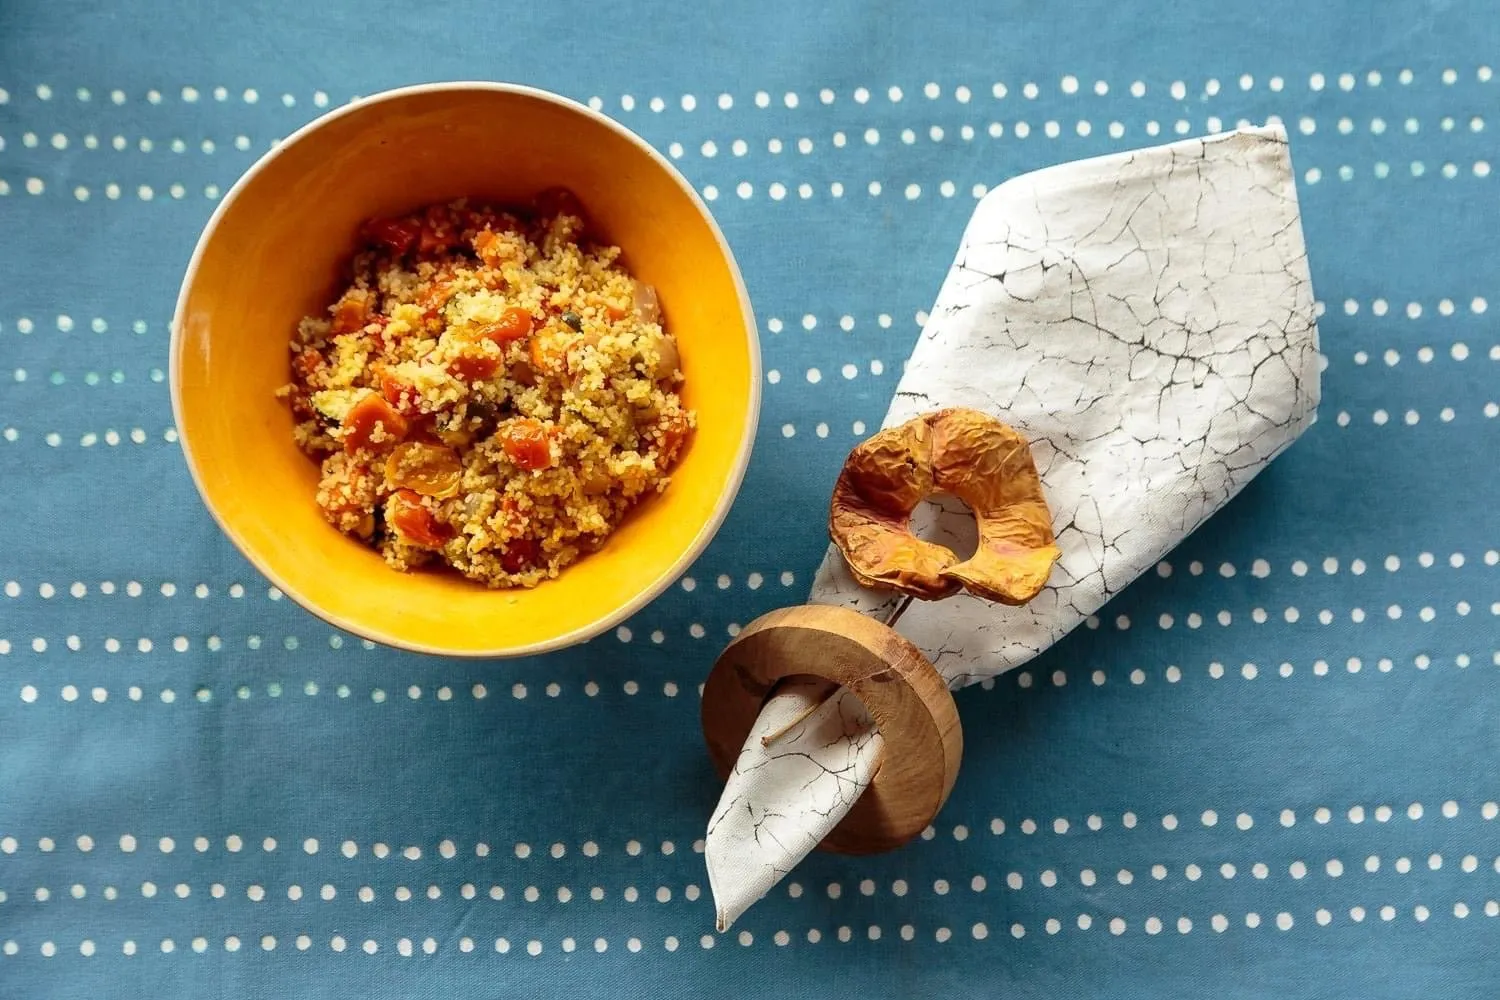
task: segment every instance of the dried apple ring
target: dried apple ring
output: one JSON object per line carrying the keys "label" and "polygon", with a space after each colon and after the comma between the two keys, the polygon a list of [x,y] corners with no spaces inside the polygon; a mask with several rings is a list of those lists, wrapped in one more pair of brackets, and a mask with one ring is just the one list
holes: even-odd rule
{"label": "dried apple ring", "polygon": [[920,418],[876,433],[850,452],[834,488],[830,516],[830,535],[843,554],[854,577],[865,587],[894,589],[929,601],[949,596],[959,590],[961,583],[942,574],[960,558],[946,547],[918,538],[910,531],[909,518],[919,503],[935,491],[932,456],[933,432],[925,419]]}
{"label": "dried apple ring", "polygon": [[[980,597],[1010,605],[1026,604],[1042,589],[1060,553],[1051,528],[1051,515],[1028,443],[1012,427],[980,411],[954,408],[927,414],[872,436],[852,451],[834,488],[829,531],[856,579],[864,586],[893,589],[928,601],[943,598],[963,588]],[[914,536],[909,517],[921,501],[936,493],[949,493],[968,505],[976,517],[979,540],[975,555],[963,561],[950,549]]]}

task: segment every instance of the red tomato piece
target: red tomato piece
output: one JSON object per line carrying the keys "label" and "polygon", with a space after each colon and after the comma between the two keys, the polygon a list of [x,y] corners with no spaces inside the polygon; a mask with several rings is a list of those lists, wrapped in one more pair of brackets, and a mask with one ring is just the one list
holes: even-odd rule
{"label": "red tomato piece", "polygon": [[438,549],[455,534],[450,526],[438,520],[427,507],[422,504],[420,495],[410,489],[396,490],[389,500],[387,509],[388,521],[400,537],[408,543],[431,549]]}
{"label": "red tomato piece", "polygon": [[412,221],[383,218],[375,218],[367,221],[362,228],[361,235],[367,244],[373,247],[387,249],[399,256],[408,253],[416,243],[420,233],[420,227]]}
{"label": "red tomato piece", "polygon": [[524,338],[532,332],[533,321],[529,312],[518,307],[510,307],[505,310],[497,322],[486,325],[480,329],[479,336],[492,341],[503,348],[514,342]]}
{"label": "red tomato piece", "polygon": [[532,539],[523,538],[510,541],[501,556],[501,564],[505,572],[514,574],[524,572],[534,566],[540,554],[538,543]]}
{"label": "red tomato piece", "polygon": [[351,451],[372,446],[377,426],[383,429],[381,446],[391,446],[403,439],[410,428],[407,421],[380,393],[371,393],[353,406],[343,421],[345,451]]}
{"label": "red tomato piece", "polygon": [[689,428],[686,416],[680,413],[676,413],[663,419],[659,427],[662,438],[660,449],[660,454],[665,462],[670,463],[676,459],[689,433]]}
{"label": "red tomato piece", "polygon": [[415,415],[419,409],[419,396],[415,387],[388,372],[384,372],[379,376],[381,396],[405,417]]}
{"label": "red tomato piece", "polygon": [[314,349],[308,348],[299,353],[293,361],[293,370],[295,375],[303,384],[307,384],[325,366],[325,360],[321,354]]}
{"label": "red tomato piece", "polygon": [[351,333],[362,329],[370,319],[368,293],[356,290],[345,294],[335,305],[331,322],[332,334],[337,335]]}
{"label": "red tomato piece", "polygon": [[449,372],[458,378],[469,382],[486,380],[492,377],[499,368],[499,358],[491,355],[476,352],[474,353],[460,353],[448,365]]}
{"label": "red tomato piece", "polygon": [[507,423],[499,432],[503,449],[507,457],[520,468],[533,471],[547,468],[553,463],[550,444],[551,436],[547,429],[536,419],[522,418]]}

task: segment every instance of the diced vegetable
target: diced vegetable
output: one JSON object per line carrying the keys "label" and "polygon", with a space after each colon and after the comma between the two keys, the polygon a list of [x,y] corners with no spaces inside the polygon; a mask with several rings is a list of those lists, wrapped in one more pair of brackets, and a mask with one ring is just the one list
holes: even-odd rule
{"label": "diced vegetable", "polygon": [[405,437],[409,428],[408,422],[380,393],[371,393],[363,398],[350,409],[343,421],[344,436],[343,441],[346,451],[382,445],[394,445]]}
{"label": "diced vegetable", "polygon": [[415,415],[419,409],[419,395],[415,387],[389,372],[384,372],[379,376],[381,396],[394,406],[399,413],[408,416]]}
{"label": "diced vegetable", "polygon": [[440,549],[448,539],[453,538],[453,531],[450,526],[438,520],[428,508],[422,504],[420,495],[410,490],[402,489],[392,494],[387,503],[387,521],[402,540],[411,544],[431,549]]}
{"label": "diced vegetable", "polygon": [[529,347],[530,366],[536,371],[558,373],[566,368],[568,351],[571,335],[564,337],[557,333],[541,332],[532,337]]}
{"label": "diced vegetable", "polygon": [[654,349],[656,357],[652,373],[657,380],[670,379],[680,366],[680,357],[675,340],[672,336],[663,333],[649,335],[648,339]]}
{"label": "diced vegetable", "polygon": [[535,384],[535,372],[530,363],[524,360],[519,360],[512,365],[509,372],[511,379],[523,386],[531,386]]}
{"label": "diced vegetable", "polygon": [[663,460],[669,463],[675,460],[689,432],[687,416],[679,411],[666,416],[659,425],[662,439],[659,452]]}
{"label": "diced vegetable", "polygon": [[503,348],[516,341],[523,339],[531,333],[533,326],[532,316],[526,310],[516,307],[510,307],[503,312],[498,321],[486,325],[479,330],[479,336],[492,341]]}
{"label": "diced vegetable", "polygon": [[361,230],[361,235],[365,242],[373,247],[386,249],[398,255],[403,255],[410,251],[415,244],[420,234],[420,227],[411,221],[382,218],[375,218],[365,223]]}
{"label": "diced vegetable", "polygon": [[533,567],[540,553],[539,545],[535,540],[523,538],[508,542],[500,558],[502,568],[505,572],[514,574],[523,572]]}
{"label": "diced vegetable", "polygon": [[503,424],[498,433],[502,446],[507,457],[520,468],[530,471],[545,469],[552,465],[551,434],[540,422],[531,418],[519,418]]}
{"label": "diced vegetable", "polygon": [[454,357],[448,364],[448,371],[456,377],[465,381],[481,381],[491,378],[499,368],[500,357],[476,351],[467,350]]}
{"label": "diced vegetable", "polygon": [[339,335],[354,332],[363,328],[370,319],[370,294],[362,289],[352,289],[339,299],[332,310],[331,330],[334,335]]}
{"label": "diced vegetable", "polygon": [[661,319],[661,311],[658,296],[654,287],[643,282],[636,281],[634,285],[632,307],[638,317],[642,322],[651,323],[659,323]]}
{"label": "diced vegetable", "polygon": [[309,348],[300,352],[293,361],[293,370],[295,375],[304,385],[310,382],[315,375],[322,370],[326,363],[322,354],[316,350]]}

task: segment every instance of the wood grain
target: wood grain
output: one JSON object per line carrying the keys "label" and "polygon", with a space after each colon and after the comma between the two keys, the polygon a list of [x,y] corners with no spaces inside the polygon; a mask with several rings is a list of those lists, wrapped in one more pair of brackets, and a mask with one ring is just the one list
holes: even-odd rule
{"label": "wood grain", "polygon": [[750,623],[720,655],[704,687],[702,724],[711,755],[721,777],[727,777],[765,701],[778,681],[794,675],[815,675],[848,688],[868,709],[884,740],[885,752],[870,788],[819,848],[847,854],[874,854],[899,847],[917,836],[935,817],[953,788],[962,754],[962,732],[956,706],[946,684],[921,651],[894,630],[853,611],[833,606],[808,605],[775,610]]}

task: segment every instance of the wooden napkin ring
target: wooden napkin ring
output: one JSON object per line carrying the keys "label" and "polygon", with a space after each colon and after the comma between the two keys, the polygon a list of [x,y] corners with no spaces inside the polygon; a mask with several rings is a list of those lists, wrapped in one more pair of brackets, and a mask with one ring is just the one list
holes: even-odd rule
{"label": "wooden napkin ring", "polygon": [[884,749],[872,782],[844,819],[820,845],[822,849],[845,854],[870,854],[894,849],[912,840],[934,820],[954,785],[962,753],[962,732],[954,699],[940,674],[913,644],[891,628],[844,607],[808,605],[772,611],[749,624],[719,656],[706,682],[702,699],[702,723],[709,750],[720,776],[726,780],[763,706],[780,679],[813,674],[850,690],[865,705],[883,738]]}

